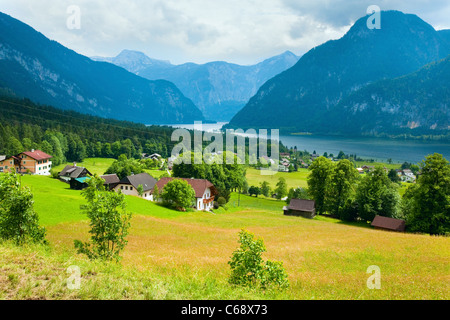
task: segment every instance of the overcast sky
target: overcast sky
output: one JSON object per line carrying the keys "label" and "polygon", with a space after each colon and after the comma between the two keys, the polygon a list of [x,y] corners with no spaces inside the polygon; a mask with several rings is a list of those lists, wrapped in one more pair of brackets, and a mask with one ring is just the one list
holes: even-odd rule
{"label": "overcast sky", "polygon": [[[450,29],[450,0],[411,0],[407,1],[393,0],[376,1],[352,0],[192,0],[0,0],[0,11],[8,14],[28,24],[49,38],[57,41],[69,48],[88,56],[115,56],[124,49],[141,51],[153,58],[170,61],[175,64],[190,62],[202,63],[220,60],[242,64],[253,64],[271,56],[290,50],[296,54],[300,55],[328,40],[341,38],[355,21],[366,14],[367,8],[371,5],[377,5],[383,10],[398,10],[408,13],[414,13],[437,29]],[[66,12],[70,5],[78,6],[81,12],[80,19],[80,29],[69,29],[66,22],[71,15]]]}

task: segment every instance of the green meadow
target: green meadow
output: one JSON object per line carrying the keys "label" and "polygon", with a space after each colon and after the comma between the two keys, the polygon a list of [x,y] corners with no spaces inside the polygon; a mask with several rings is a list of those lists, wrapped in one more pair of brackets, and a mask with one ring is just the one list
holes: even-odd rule
{"label": "green meadow", "polygon": [[[447,299],[450,295],[450,238],[415,234],[386,232],[372,229],[369,225],[346,224],[334,219],[323,217],[312,219],[284,216],[282,210],[284,202],[271,199],[234,194],[226,207],[213,212],[178,212],[136,197],[126,196],[127,208],[133,213],[132,224],[121,264],[93,262],[75,252],[73,244],[74,239],[87,240],[89,227],[86,217],[81,213],[80,206],[84,201],[80,191],[70,190],[67,184],[47,177],[23,176],[22,183],[33,188],[35,208],[39,215],[41,224],[46,227],[49,246],[31,246],[22,248],[6,243],[0,245],[0,299],[320,299]],[[244,227],[263,239],[268,250],[262,258],[282,261],[289,276],[290,286],[286,291],[249,289],[230,286],[227,281],[230,271],[228,263],[232,253],[238,246],[238,233]],[[67,268],[72,265],[80,266],[82,282],[80,290],[67,289]],[[372,290],[367,287],[367,281],[372,274],[366,272],[373,264],[381,269],[381,290]],[[301,179],[299,172],[290,183]]]}

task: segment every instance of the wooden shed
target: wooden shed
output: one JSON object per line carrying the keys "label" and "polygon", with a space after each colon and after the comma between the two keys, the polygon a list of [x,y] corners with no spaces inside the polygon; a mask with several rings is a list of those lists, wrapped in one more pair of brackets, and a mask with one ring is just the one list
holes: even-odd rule
{"label": "wooden shed", "polygon": [[376,215],[374,219],[371,224],[374,228],[384,230],[395,231],[400,232],[404,232],[406,227],[406,222],[403,220],[386,217]]}
{"label": "wooden shed", "polygon": [[299,216],[312,219],[315,215],[315,201],[311,200],[299,199],[291,199],[289,206],[283,208],[284,212],[284,215]]}

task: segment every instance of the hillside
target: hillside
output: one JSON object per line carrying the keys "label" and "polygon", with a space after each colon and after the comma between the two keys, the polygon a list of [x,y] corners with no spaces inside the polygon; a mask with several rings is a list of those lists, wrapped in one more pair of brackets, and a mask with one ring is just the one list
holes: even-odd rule
{"label": "hillside", "polygon": [[8,88],[18,96],[28,98],[39,103],[51,105],[63,109],[74,110],[83,113],[148,124],[181,123],[187,123],[204,119],[200,110],[193,104],[191,100],[185,97],[173,83],[164,80],[150,81],[137,76],[123,69],[109,63],[95,62],[47,38],[27,25],[5,14],[0,13],[0,88]]}
{"label": "hillside", "polygon": [[[286,132],[335,133],[336,126],[330,127],[330,119],[328,115],[345,97],[369,84],[384,79],[396,78],[416,71],[427,64],[445,58],[450,52],[450,47],[438,31],[415,15],[402,13],[397,11],[387,11],[381,13],[382,28],[370,30],[366,25],[367,16],[359,19],[341,39],[330,41],[311,50],[302,57],[296,65],[265,83],[248,103],[231,121],[229,127],[240,128],[279,128]],[[361,134],[360,127],[355,127],[351,134]],[[411,116],[418,121],[422,121],[418,114]],[[340,117],[331,119],[336,123],[340,123]],[[385,131],[383,126],[379,131]]]}
{"label": "hillside", "polygon": [[139,52],[125,50],[116,57],[110,58],[93,57],[94,60],[113,63],[150,80],[164,79],[173,82],[183,93],[186,97],[190,98],[209,120],[224,121],[229,121],[248,101],[266,81],[291,67],[298,61],[299,57],[289,51],[274,57],[265,60],[255,65],[245,66],[219,61],[202,64],[187,63],[179,65],[173,65],[166,61],[152,59]]}
{"label": "hillside", "polygon": [[[282,210],[283,202],[241,195],[241,207],[236,207],[237,195],[233,194],[228,211],[221,211],[214,214],[202,212],[184,213],[171,210],[132,196],[126,196],[128,208],[133,213],[132,224],[121,264],[103,264],[91,261],[76,252],[72,244],[75,239],[84,240],[88,238],[89,223],[78,207],[85,202],[79,191],[68,189],[64,183],[47,177],[23,176],[23,184],[31,187],[35,197],[35,209],[39,213],[41,222],[47,229],[49,248],[33,247],[20,248],[7,244],[0,244],[0,299],[101,299],[170,299],[230,300],[275,299],[279,300],[326,299],[337,300],[358,299],[409,300],[446,299],[450,292],[447,262],[450,256],[448,238],[388,232],[344,224],[330,218],[318,217],[313,220],[284,216]],[[264,259],[281,260],[288,273],[291,286],[287,291],[264,291],[231,286],[227,281],[230,271],[228,262],[232,253],[238,246],[238,231],[244,227],[264,239],[267,250],[263,255]],[[369,290],[366,283],[370,275],[366,269],[373,264],[381,268],[382,290]],[[80,290],[69,290],[67,286],[67,268],[72,265],[80,266],[81,284]]]}
{"label": "hillside", "polygon": [[359,130],[363,133],[375,135],[384,132],[395,134],[409,131],[413,136],[416,131],[424,134],[443,135],[448,134],[450,127],[450,73],[450,54],[447,58],[430,64],[416,72],[394,79],[383,80],[369,85],[353,93],[344,99],[329,115],[330,119],[339,117],[341,120],[339,124],[330,121],[330,128],[342,133],[351,133]]}

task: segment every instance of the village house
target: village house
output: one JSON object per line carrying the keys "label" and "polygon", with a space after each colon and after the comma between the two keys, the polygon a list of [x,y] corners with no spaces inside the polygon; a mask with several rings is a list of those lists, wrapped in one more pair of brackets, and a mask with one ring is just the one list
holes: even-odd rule
{"label": "village house", "polygon": [[216,195],[218,194],[216,189],[212,183],[205,179],[193,179],[179,178],[163,177],[158,181],[156,185],[158,188],[159,192],[161,192],[166,184],[171,181],[175,179],[180,179],[185,181],[189,183],[195,192],[195,206],[196,210],[211,210],[213,207],[213,203]]}
{"label": "village house", "polygon": [[87,169],[83,167],[79,167],[75,162],[73,165],[67,165],[58,175],[60,180],[69,183],[73,180],[82,178],[90,176],[92,176],[91,172]]}
{"label": "village house", "polygon": [[[123,194],[135,196],[143,198],[143,199],[152,201],[153,199],[152,191],[157,182],[152,176],[146,173],[139,174],[128,176],[119,181],[114,188],[115,192],[120,190]],[[141,185],[143,189],[142,195],[139,195],[138,189]]]}
{"label": "village house", "polygon": [[51,160],[52,156],[45,153],[39,150],[33,150],[24,152],[9,158],[4,157],[4,159],[0,161],[0,172],[12,172],[25,174],[46,175],[50,175],[50,170],[52,166]]}
{"label": "village house", "polygon": [[299,199],[291,199],[289,206],[283,208],[284,214],[285,215],[296,216],[300,216],[311,219],[314,218],[315,214],[316,214],[315,207],[315,201],[311,200]]}
{"label": "village house", "polygon": [[404,232],[406,227],[406,222],[403,220],[386,217],[376,215],[374,219],[371,224],[375,229],[386,230],[391,231]]}
{"label": "village house", "polygon": [[402,175],[400,176],[401,180],[401,181],[406,182],[414,182],[416,181],[416,177],[413,172],[409,169],[405,169],[402,171]]}
{"label": "village house", "polygon": [[108,190],[112,190],[119,184],[120,180],[117,174],[107,174],[109,175],[104,175],[100,176],[104,181],[105,179],[104,185],[107,191]]}

